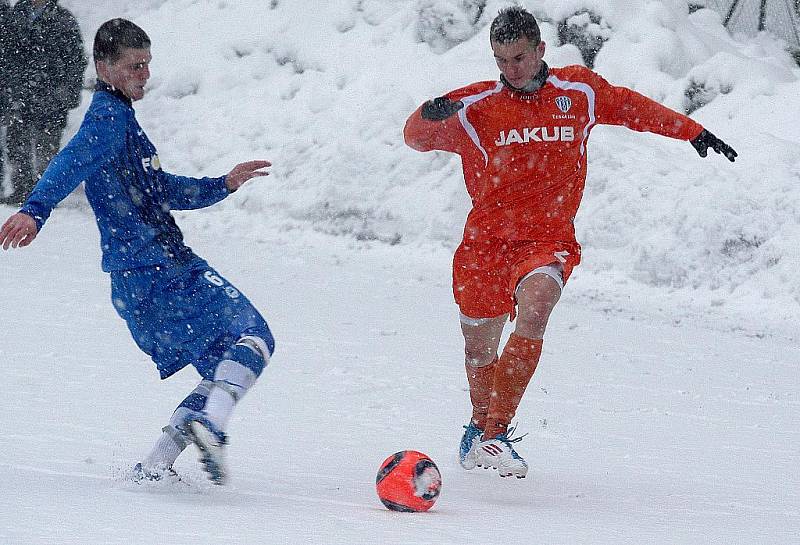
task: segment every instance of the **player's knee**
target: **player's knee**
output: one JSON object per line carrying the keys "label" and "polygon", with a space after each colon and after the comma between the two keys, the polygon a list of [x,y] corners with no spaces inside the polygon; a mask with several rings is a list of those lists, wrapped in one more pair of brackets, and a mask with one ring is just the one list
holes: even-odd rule
{"label": "player's knee", "polygon": [[266,322],[262,320],[261,324],[257,326],[248,328],[240,334],[240,338],[237,344],[243,342],[252,344],[264,355],[265,363],[268,363],[269,359],[275,350],[275,341],[270,329]]}
{"label": "player's knee", "polygon": [[523,337],[531,339],[539,339],[543,338],[547,325],[549,317],[549,313],[529,313],[524,315],[521,313],[519,314],[515,328],[515,333]]}
{"label": "player's knee", "polygon": [[485,345],[469,345],[465,347],[465,360],[466,364],[472,367],[483,367],[492,363],[496,357],[496,347]]}
{"label": "player's knee", "polygon": [[274,349],[274,342],[270,334],[266,340],[263,336],[245,335],[239,339],[229,351],[225,354],[224,359],[234,361],[247,368],[251,371],[258,377],[269,362],[272,353]]}
{"label": "player's knee", "polygon": [[518,299],[518,314],[516,322],[516,331],[526,337],[531,338],[541,338],[543,335],[552,312],[558,299],[556,297],[550,298],[546,297],[541,299]]}

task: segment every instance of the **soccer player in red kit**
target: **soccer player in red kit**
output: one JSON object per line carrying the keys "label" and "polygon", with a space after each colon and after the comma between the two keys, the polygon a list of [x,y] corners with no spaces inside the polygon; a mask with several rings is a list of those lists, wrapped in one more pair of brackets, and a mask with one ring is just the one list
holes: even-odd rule
{"label": "soccer player in red kit", "polygon": [[[422,104],[408,119],[404,133],[406,144],[419,151],[443,150],[461,155],[465,183],[473,203],[453,263],[453,288],[465,343],[465,362],[473,414],[460,443],[460,461],[463,468],[485,467],[497,468],[501,476],[525,477],[529,466],[513,447],[518,440],[509,425],[539,361],[546,325],[563,287],[580,258],[580,246],[576,240],[573,222],[583,194],[587,165],[586,143],[595,125],[619,125],[690,142],[704,158],[709,147],[733,161],[737,155],[733,149],[691,119],[625,87],[616,87],[583,65],[551,69],[543,60],[545,49],[535,17],[521,7],[502,9],[491,25],[490,42],[501,76],[499,81],[477,82]],[[501,334],[507,321],[516,319],[515,329],[498,357]]]}

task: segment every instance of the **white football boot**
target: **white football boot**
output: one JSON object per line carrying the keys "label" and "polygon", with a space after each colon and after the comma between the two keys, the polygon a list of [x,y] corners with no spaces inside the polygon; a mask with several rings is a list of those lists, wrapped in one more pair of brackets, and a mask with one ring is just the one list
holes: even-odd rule
{"label": "white football boot", "polygon": [[521,440],[525,435],[512,439],[511,438],[514,428],[508,432],[489,440],[481,441],[475,448],[475,462],[478,467],[496,469],[501,477],[505,477],[514,476],[518,478],[525,478],[528,471],[528,465],[524,459],[514,450],[512,444]]}

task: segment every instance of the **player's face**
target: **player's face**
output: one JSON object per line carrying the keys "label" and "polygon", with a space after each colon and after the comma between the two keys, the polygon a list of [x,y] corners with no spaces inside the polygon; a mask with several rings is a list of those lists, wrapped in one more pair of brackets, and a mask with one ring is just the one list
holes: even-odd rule
{"label": "player's face", "polygon": [[119,57],[114,62],[98,61],[97,66],[98,74],[102,80],[116,88],[133,101],[143,99],[145,92],[145,86],[150,76],[149,65],[152,58],[149,48],[140,49],[136,48],[123,48]]}
{"label": "player's face", "polygon": [[506,80],[514,87],[521,88],[530,82],[538,73],[541,68],[545,49],[545,43],[532,44],[524,35],[516,41],[505,43],[491,42],[492,48],[497,65]]}

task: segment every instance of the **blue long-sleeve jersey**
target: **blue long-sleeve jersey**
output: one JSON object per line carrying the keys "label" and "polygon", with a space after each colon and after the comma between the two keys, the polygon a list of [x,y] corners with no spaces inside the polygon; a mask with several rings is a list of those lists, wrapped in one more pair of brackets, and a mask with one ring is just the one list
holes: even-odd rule
{"label": "blue long-sleeve jersey", "polygon": [[52,161],[21,210],[35,219],[40,230],[53,209],[81,183],[85,183],[85,193],[95,215],[101,238],[103,271],[109,272],[171,262],[187,262],[195,256],[183,241],[183,236],[169,210],[200,209],[220,201],[228,195],[224,177],[212,178],[195,178],[172,175],[161,170],[156,149],[137,122],[132,104],[126,97],[103,82],[99,81],[91,104],[79,130],[67,145]]}

